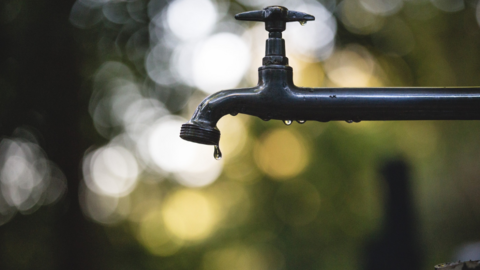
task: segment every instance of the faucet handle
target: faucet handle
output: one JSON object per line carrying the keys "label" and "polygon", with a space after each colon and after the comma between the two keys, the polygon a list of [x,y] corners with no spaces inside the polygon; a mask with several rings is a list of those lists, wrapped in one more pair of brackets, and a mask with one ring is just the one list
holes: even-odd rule
{"label": "faucet handle", "polygon": [[289,11],[286,7],[280,6],[270,6],[261,10],[244,12],[235,15],[236,20],[253,21],[261,21],[265,22],[265,27],[267,31],[272,32],[283,32],[286,28],[286,22],[290,22],[297,21],[303,24],[309,21],[315,20],[314,16],[302,12],[294,11]]}

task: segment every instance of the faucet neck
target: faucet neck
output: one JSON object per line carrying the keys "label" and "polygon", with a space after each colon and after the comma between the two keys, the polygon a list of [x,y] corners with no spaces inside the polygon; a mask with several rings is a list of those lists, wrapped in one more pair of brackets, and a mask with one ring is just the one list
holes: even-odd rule
{"label": "faucet neck", "polygon": [[295,88],[293,81],[293,71],[291,67],[287,65],[263,65],[258,70],[259,78],[258,85],[263,88],[267,86],[268,89],[276,91],[287,88]]}
{"label": "faucet neck", "polygon": [[274,65],[288,65],[288,59],[285,53],[285,42],[282,36],[282,32],[269,32],[269,37],[266,42],[266,54],[263,60],[263,66]]}

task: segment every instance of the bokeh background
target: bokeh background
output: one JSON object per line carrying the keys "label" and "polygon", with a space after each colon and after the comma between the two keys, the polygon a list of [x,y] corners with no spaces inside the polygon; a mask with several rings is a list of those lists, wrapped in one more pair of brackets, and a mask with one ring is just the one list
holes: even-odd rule
{"label": "bokeh background", "polygon": [[275,4],[312,14],[317,19],[307,24],[288,23],[284,38],[296,85],[308,87],[480,86],[480,4],[478,0],[276,0],[50,0],[46,1],[2,0],[0,8],[0,269],[197,269],[201,270],[360,269],[433,269],[433,265],[452,260],[480,259],[480,122],[474,121],[365,122],[350,124],[343,122],[293,124],[287,127],[280,121],[265,121],[245,115],[226,116],[220,120],[222,161],[213,159],[213,147],[190,143],[179,139],[180,125],[188,120],[202,99],[219,90],[255,85],[267,35],[261,23],[235,22],[234,14]]}

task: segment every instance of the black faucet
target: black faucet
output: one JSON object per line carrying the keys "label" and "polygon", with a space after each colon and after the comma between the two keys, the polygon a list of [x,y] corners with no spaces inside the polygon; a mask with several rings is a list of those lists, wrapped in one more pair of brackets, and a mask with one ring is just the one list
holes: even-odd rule
{"label": "black faucet", "polygon": [[312,15],[300,12],[290,11],[286,8],[281,6],[269,6],[262,10],[240,13],[235,16],[236,20],[257,21],[264,21],[266,30],[270,33],[266,43],[266,55],[263,59],[263,65],[259,69],[259,78],[258,85],[252,88],[247,88],[221,91],[211,95],[202,101],[188,123],[182,125],[180,137],[185,140],[197,143],[216,146],[215,157],[222,158],[218,148],[220,133],[216,125],[219,119],[227,114],[235,115],[241,113],[256,116],[264,120],[276,119],[285,121],[287,125],[295,121],[302,123],[308,120],[313,120],[324,122],[335,120],[341,120],[349,122],[359,122],[365,120],[480,120],[480,87],[403,87],[387,88],[383,87],[371,88],[302,88],[294,85],[292,68],[288,64],[288,59],[285,54],[285,43],[282,37],[282,33],[286,28],[286,23],[296,21],[302,24],[315,19]]}

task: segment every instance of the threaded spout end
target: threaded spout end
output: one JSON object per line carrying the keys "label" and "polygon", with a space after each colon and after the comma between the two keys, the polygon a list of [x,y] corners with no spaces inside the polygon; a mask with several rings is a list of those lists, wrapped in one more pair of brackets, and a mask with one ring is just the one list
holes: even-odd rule
{"label": "threaded spout end", "polygon": [[181,138],[188,141],[201,144],[212,145],[218,145],[220,138],[220,132],[217,128],[205,127],[195,124],[190,123],[182,124],[180,135]]}

